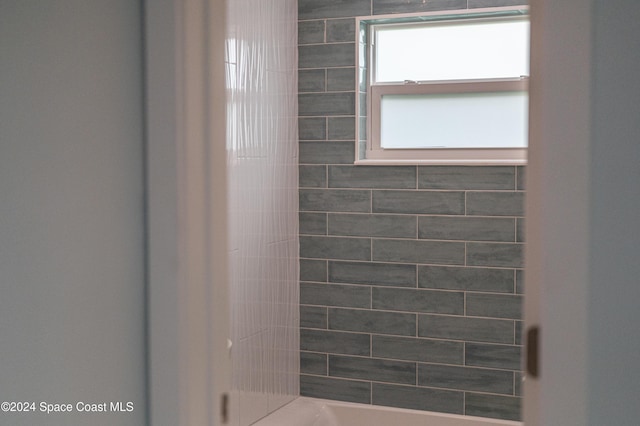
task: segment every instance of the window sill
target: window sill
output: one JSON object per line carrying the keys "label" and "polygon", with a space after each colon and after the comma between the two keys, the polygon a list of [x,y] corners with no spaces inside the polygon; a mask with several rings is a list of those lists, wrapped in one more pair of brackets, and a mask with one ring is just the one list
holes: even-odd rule
{"label": "window sill", "polygon": [[358,159],[360,160],[355,160],[354,165],[377,165],[381,166],[414,165],[441,165],[464,166],[480,166],[501,165],[506,166],[513,165],[515,166],[527,164],[527,160],[503,159],[470,159],[468,160],[454,159],[375,159]]}

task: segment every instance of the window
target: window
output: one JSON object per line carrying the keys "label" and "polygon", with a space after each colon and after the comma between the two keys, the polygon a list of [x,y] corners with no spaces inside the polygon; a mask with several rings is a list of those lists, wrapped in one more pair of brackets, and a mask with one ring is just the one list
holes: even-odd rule
{"label": "window", "polygon": [[359,61],[358,138],[360,145],[357,163],[375,163],[498,164],[523,164],[526,160],[528,109],[529,43],[528,10],[521,8],[478,9],[471,14],[468,10],[440,14],[359,18]]}

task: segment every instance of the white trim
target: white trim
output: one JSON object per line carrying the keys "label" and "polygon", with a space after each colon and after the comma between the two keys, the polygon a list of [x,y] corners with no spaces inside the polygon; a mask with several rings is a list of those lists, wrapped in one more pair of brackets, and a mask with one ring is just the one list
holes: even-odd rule
{"label": "white trim", "polygon": [[[515,159],[511,158],[503,159],[492,157],[472,159],[465,158],[453,159],[449,154],[440,159],[435,158],[425,159],[408,158],[384,159],[359,159],[354,162],[355,165],[436,165],[467,165],[471,166],[496,165],[503,165],[507,166],[514,165],[526,165],[527,161],[526,157],[522,159]],[[412,154],[408,153],[405,155],[409,156]]]}
{"label": "white trim", "polygon": [[225,0],[162,0],[145,3],[147,89],[148,179],[148,229],[149,283],[148,287],[149,421],[151,425],[220,425],[220,396],[229,389],[229,359],[225,344],[228,333],[228,303],[213,303],[227,298],[226,178],[224,58]]}
{"label": "white trim", "polygon": [[[614,394],[618,390],[599,383],[588,383],[589,365],[589,301],[591,220],[590,215],[590,168],[603,167],[591,158],[593,67],[592,53],[596,39],[592,16],[592,3],[581,0],[541,0],[533,2],[531,13],[530,141],[529,164],[527,168],[525,281],[524,314],[526,328],[540,325],[539,378],[527,377],[524,383],[524,421],[527,426],[558,425],[574,426],[604,424],[590,421],[588,395],[597,387]],[[609,402],[619,410],[623,407],[617,398]],[[626,340],[628,335],[615,328]],[[612,355],[618,348],[610,347]]]}
{"label": "white trim", "polygon": [[[406,17],[396,18],[390,22],[374,23],[368,24],[369,34],[369,44],[372,48],[369,64],[370,71],[369,75],[372,85],[388,83],[402,83],[402,80],[388,80],[378,81],[377,70],[377,66],[370,66],[377,63],[376,55],[378,50],[374,47],[378,44],[378,32],[390,29],[410,29],[431,28],[435,26],[446,27],[454,25],[462,26],[469,25],[474,25],[480,23],[492,23],[508,21],[509,22],[519,21],[529,23],[529,16],[525,14],[515,15],[507,15],[508,11],[499,11],[497,16],[483,16],[475,17],[476,12],[466,13],[463,19],[457,19],[453,17],[447,19],[429,20],[405,21]],[[441,13],[435,16],[452,16],[445,13]],[[429,82],[437,82],[429,78]],[[452,81],[454,80],[448,79],[444,81]],[[523,9],[517,9],[519,12]]]}
{"label": "white trim", "polygon": [[[528,91],[528,78],[515,78],[413,82],[409,84],[402,82],[395,82],[374,83],[373,57],[374,31],[376,25],[395,25],[391,23],[372,23],[369,28],[367,39],[368,58],[367,62],[366,125],[366,158],[360,158],[359,144],[364,141],[360,129],[361,118],[365,117],[361,113],[360,87],[362,83],[360,79],[360,69],[362,64],[356,67],[356,86],[357,90],[356,103],[356,157],[354,164],[358,165],[423,164],[477,165],[521,165],[527,163],[527,148],[510,148],[402,149],[382,149],[380,143],[380,132],[372,131],[380,124],[380,98],[385,94],[463,93],[497,91]],[[398,20],[436,16],[477,15],[488,13],[507,13],[511,11],[528,11],[528,6],[514,6],[419,13],[373,16],[356,18],[357,41],[356,39],[357,58],[361,57],[361,41],[360,26],[363,21],[372,21],[379,22],[387,20],[398,22]],[[403,22],[397,25],[407,25]]]}
{"label": "white trim", "polygon": [[528,11],[530,6],[524,5],[520,5],[518,6],[492,7],[484,8],[463,9],[447,10],[443,10],[428,12],[416,12],[412,13],[390,14],[378,15],[362,16],[356,17],[356,28],[359,28],[360,22],[365,21],[397,20],[400,18],[416,18],[436,16],[470,15],[499,12],[520,11]]}
{"label": "white trim", "polygon": [[[370,86],[367,122],[369,139],[367,143],[367,160],[398,160],[411,161],[415,164],[445,163],[452,164],[526,164],[527,148],[467,148],[445,149],[382,149],[381,144],[379,127],[381,122],[381,97],[388,94],[406,95],[411,94],[465,93],[523,91],[528,91],[528,79],[497,79],[492,80],[452,81],[446,83],[434,82],[419,84],[376,84]],[[355,160],[357,164],[363,160]]]}

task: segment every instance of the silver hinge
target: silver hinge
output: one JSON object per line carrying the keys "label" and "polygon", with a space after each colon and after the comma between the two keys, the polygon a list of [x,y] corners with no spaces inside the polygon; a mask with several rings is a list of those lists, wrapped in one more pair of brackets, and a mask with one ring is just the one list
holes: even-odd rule
{"label": "silver hinge", "polygon": [[526,354],[527,352],[526,361],[526,371],[527,375],[533,378],[538,378],[540,373],[539,368],[539,349],[540,330],[538,326],[531,326],[527,331]]}
{"label": "silver hinge", "polygon": [[228,424],[229,420],[229,396],[227,393],[223,393],[221,397],[221,403],[220,412],[221,420],[222,424]]}

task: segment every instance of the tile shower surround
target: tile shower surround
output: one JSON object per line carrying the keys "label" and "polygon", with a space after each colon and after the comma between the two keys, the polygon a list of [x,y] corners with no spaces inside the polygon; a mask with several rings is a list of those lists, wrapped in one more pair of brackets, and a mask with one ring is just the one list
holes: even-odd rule
{"label": "tile shower surround", "polygon": [[353,166],[355,155],[355,16],[527,4],[520,1],[458,0],[409,1],[403,0],[299,0],[299,148],[301,372],[301,395],[375,404],[508,419],[520,419],[521,381],[520,373],[524,223],[524,167],[505,166]]}
{"label": "tile shower surround", "polygon": [[299,313],[298,210],[297,109],[296,0],[234,0],[227,3],[227,49],[226,66],[227,88],[227,161],[229,196],[229,237],[232,361],[231,426],[248,426],[296,397],[299,392]]}

